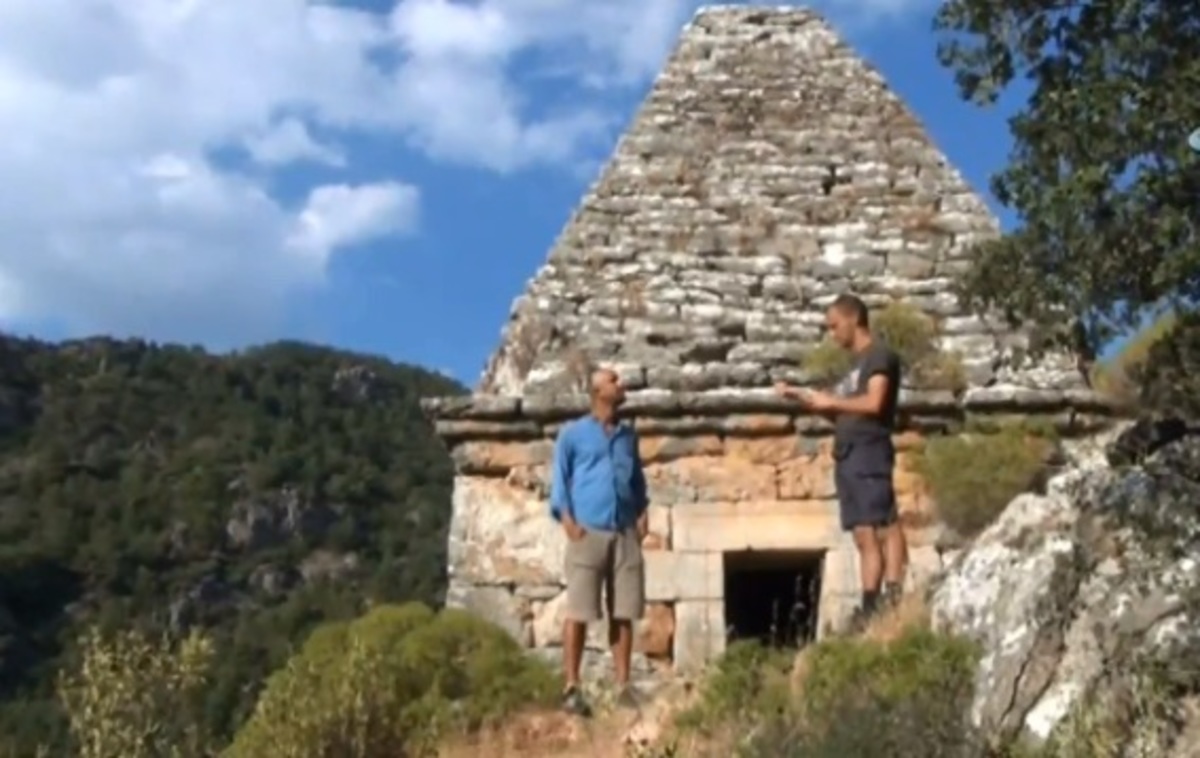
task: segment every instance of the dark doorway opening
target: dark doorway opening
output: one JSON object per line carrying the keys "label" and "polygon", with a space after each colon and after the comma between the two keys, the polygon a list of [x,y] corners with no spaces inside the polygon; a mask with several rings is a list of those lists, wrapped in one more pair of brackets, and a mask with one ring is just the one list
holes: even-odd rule
{"label": "dark doorway opening", "polygon": [[725,621],[728,641],[755,640],[772,647],[801,647],[814,640],[818,629],[818,608],[821,591],[823,551],[770,551],[725,552],[724,559],[725,589]]}

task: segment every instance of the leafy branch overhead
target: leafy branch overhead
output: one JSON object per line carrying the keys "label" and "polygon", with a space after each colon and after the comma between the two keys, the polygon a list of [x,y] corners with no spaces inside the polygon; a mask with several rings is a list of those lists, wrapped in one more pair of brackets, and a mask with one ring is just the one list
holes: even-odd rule
{"label": "leafy branch overhead", "polygon": [[972,304],[1005,312],[1012,320],[1062,336],[1064,323],[1078,320],[1083,346],[1095,346],[1136,327],[1148,306],[1194,303],[1200,294],[1200,240],[1196,239],[1200,203],[1200,158],[1187,147],[1187,136],[1200,125],[1200,3],[1145,0],[1023,0],[1017,3],[988,0],[947,0],[936,15],[940,62],[954,72],[962,97],[980,105],[992,105],[1008,94],[1025,101],[1009,121],[1014,143],[1007,166],[992,178],[991,188],[998,200],[1020,217],[1017,230],[980,246],[978,264],[962,279],[962,292]]}

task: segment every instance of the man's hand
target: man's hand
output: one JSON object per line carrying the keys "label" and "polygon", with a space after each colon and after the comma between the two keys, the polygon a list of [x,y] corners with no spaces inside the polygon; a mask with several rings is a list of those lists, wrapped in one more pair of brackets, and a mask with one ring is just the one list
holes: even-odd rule
{"label": "man's hand", "polygon": [[819,413],[827,412],[833,410],[837,399],[834,395],[826,392],[791,386],[783,382],[777,382],[774,390],[782,397],[799,402],[805,409]]}
{"label": "man's hand", "polygon": [[834,395],[823,391],[811,390],[803,394],[800,398],[801,402],[809,409],[818,413],[830,411],[834,409],[837,399]]}
{"label": "man's hand", "polygon": [[585,535],[585,531],[571,516],[563,514],[562,523],[568,540],[572,542],[579,542]]}
{"label": "man's hand", "polygon": [[797,388],[793,387],[785,382],[776,382],[774,385],[775,392],[781,397],[788,399],[797,399]]}
{"label": "man's hand", "polygon": [[637,532],[639,540],[644,540],[647,536],[649,532],[648,519],[648,513],[643,512],[639,517],[636,524]]}

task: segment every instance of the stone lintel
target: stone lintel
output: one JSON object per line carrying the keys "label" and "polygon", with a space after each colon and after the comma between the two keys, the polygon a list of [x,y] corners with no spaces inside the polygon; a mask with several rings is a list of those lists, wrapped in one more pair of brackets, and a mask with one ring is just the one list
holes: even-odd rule
{"label": "stone lintel", "polygon": [[[795,403],[778,398],[770,388],[702,392],[640,391],[630,393],[624,412],[642,433],[678,436],[720,435],[744,436],[783,434],[824,435],[830,430],[828,421],[799,411]],[[903,391],[899,408],[905,428],[930,431],[970,415],[1014,415],[1048,417],[1061,429],[1081,424],[1090,428],[1122,413],[1114,401],[1090,389],[1046,390],[1003,385],[972,389],[959,396],[943,391]],[[437,433],[449,444],[475,439],[518,440],[552,436],[562,422],[586,412],[587,400],[583,395],[546,395],[526,397],[502,397],[480,394],[467,397],[433,398],[421,402],[426,415],[434,421]]]}
{"label": "stone lintel", "polygon": [[799,501],[773,501],[756,502],[696,503],[674,509],[672,516],[672,548],[679,552],[723,552],[747,550],[824,550],[836,545],[842,535],[835,502],[819,500]]}

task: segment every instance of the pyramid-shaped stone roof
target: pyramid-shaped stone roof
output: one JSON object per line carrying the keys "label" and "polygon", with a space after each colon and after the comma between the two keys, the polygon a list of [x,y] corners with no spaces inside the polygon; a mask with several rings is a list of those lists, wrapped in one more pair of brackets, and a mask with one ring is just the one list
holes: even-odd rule
{"label": "pyramid-shaped stone roof", "polygon": [[588,365],[613,365],[630,385],[685,391],[768,386],[777,379],[796,379],[801,353],[819,341],[824,308],[839,292],[855,292],[873,306],[901,298],[939,319],[945,348],[961,352],[974,387],[1002,381],[1030,386],[1079,383],[1070,369],[1010,371],[1001,364],[1013,336],[1000,334],[961,308],[949,286],[977,240],[998,233],[998,223],[982,200],[931,141],[920,122],[874,69],[850,48],[821,16],[807,9],[736,7],[704,8],[693,18],[609,162],[557,240],[547,260],[516,301],[500,347],[489,361],[478,390],[484,394],[531,395],[572,391]]}

